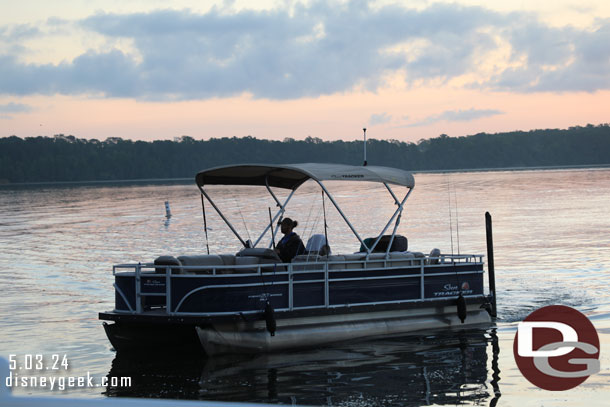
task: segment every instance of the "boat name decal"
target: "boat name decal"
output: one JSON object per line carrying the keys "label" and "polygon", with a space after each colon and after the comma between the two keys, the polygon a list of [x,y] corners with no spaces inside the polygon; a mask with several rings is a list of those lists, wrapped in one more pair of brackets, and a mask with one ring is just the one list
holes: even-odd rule
{"label": "boat name decal", "polygon": [[252,295],[248,296],[248,298],[259,298],[260,301],[266,301],[271,297],[282,297],[283,295],[282,293],[278,293],[272,294],[264,293],[266,294]]}
{"label": "boat name decal", "polygon": [[443,291],[439,291],[432,293],[436,297],[451,296],[460,295],[460,294],[464,295],[468,295],[474,293],[470,286],[468,282],[463,282],[461,285],[461,289],[456,285],[448,283],[443,286]]}
{"label": "boat name decal", "polygon": [[165,286],[165,281],[161,279],[146,279],[143,281],[143,285],[145,286],[154,287]]}

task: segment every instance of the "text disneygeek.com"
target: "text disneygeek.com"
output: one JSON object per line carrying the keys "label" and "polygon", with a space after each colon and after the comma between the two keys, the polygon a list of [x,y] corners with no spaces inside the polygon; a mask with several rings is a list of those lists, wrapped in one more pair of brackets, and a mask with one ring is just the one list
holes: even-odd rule
{"label": "text disneygeek.com", "polygon": [[55,390],[63,391],[68,389],[77,388],[117,387],[131,387],[131,377],[109,377],[93,378],[88,371],[86,376],[61,376],[57,377],[51,376],[30,376],[14,374],[11,371],[9,375],[6,379],[6,386],[14,389],[19,387],[26,388],[47,388],[52,391]]}
{"label": "text disneygeek.com", "polygon": [[[47,355],[37,354],[15,355],[13,354],[9,356],[9,374],[5,379],[5,385],[9,388],[38,388],[63,391],[68,389],[79,388],[120,387],[131,387],[131,377],[92,377],[88,371],[85,376],[59,376],[60,372],[68,373],[70,365],[67,355],[63,354],[55,354]],[[53,373],[49,375],[42,374],[43,372]]]}

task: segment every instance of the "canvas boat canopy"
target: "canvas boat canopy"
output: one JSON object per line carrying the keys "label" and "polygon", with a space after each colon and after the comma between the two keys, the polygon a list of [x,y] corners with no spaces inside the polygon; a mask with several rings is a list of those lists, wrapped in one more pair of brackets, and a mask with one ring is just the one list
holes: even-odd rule
{"label": "canvas boat canopy", "polygon": [[352,181],[366,181],[397,185],[410,188],[414,188],[414,179],[411,173],[400,169],[378,166],[357,166],[338,164],[313,163],[264,165],[256,164],[247,164],[217,167],[199,172],[196,176],[196,182],[199,187],[206,185],[250,185],[276,187],[294,190],[309,179],[317,181],[337,180]]}

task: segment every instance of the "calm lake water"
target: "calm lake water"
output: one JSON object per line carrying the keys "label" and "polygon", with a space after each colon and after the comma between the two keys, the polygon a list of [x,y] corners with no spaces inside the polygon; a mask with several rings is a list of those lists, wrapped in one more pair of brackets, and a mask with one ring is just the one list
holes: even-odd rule
{"label": "calm lake water", "polygon": [[[610,169],[561,170],[438,174],[416,174],[416,187],[407,203],[398,232],[408,237],[410,250],[428,252],[435,247],[446,253],[486,254],[484,212],[493,214],[499,317],[493,328],[432,332],[284,354],[206,359],[155,356],[133,358],[113,352],[96,313],[113,309],[112,264],[131,262],[149,262],[159,255],[204,254],[206,245],[199,192],[195,185],[170,183],[0,187],[0,356],[23,358],[28,354],[67,355],[69,372],[28,372],[38,376],[131,376],[132,387],[82,388],[65,391],[16,387],[15,395],[49,395],[59,397],[155,397],[343,406],[398,405],[579,405],[586,399],[588,405],[607,405],[610,389]],[[552,303],[572,306],[588,316],[599,332],[601,344],[601,371],[573,390],[555,393],[543,391],[530,384],[518,371],[511,351],[517,323],[535,309]],[[377,235],[393,211],[392,200],[385,189],[362,183],[327,183],[348,217],[365,236]],[[211,193],[243,236],[254,240],[269,220],[267,208],[274,205],[264,190],[217,187]],[[322,202],[318,189],[306,183],[294,197],[286,215],[299,221],[298,233],[305,238],[313,233],[323,233]],[[327,201],[329,241],[334,253],[357,251],[359,244]],[[207,205],[210,251],[237,252],[238,241]],[[168,199],[174,216],[167,222],[163,203]]]}

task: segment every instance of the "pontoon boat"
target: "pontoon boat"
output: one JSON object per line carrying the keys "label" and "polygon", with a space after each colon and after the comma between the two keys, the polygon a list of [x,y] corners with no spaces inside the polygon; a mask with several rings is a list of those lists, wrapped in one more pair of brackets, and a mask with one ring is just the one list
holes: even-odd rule
{"label": "pontoon boat", "polygon": [[[103,323],[109,340],[117,351],[147,347],[205,351],[209,355],[225,353],[264,352],[316,346],[362,338],[406,333],[412,331],[489,324],[495,312],[495,288],[491,272],[489,295],[484,292],[483,255],[443,254],[436,249],[429,254],[408,251],[406,239],[396,233],[405,204],[414,187],[413,175],[403,170],[377,166],[357,166],[307,163],[290,165],[237,165],[212,168],[196,174],[196,182],[202,194],[236,236],[243,248],[238,253],[159,257],[154,262],[114,265],[115,310],[98,314],[101,319],[115,323]],[[295,191],[309,179],[317,183],[354,235],[360,248],[358,252],[334,254],[311,250],[294,258],[290,263],[282,263],[273,247],[278,226]],[[323,182],[344,180],[382,183],[397,207],[378,235],[368,240],[358,233]],[[243,238],[210,197],[206,188],[211,185],[256,186],[266,188],[276,202],[278,210],[255,242]],[[284,202],[280,201],[272,188],[285,189],[289,193]],[[391,187],[405,187],[406,194],[400,200]],[[317,239],[328,244],[327,235]]]}

